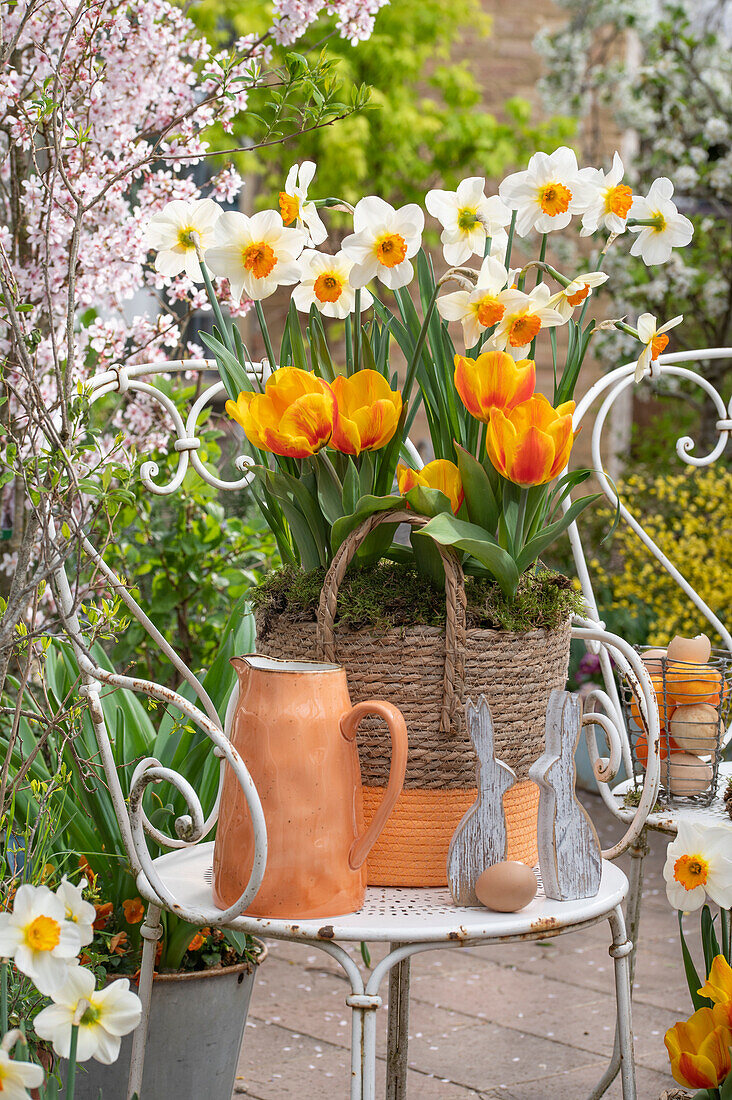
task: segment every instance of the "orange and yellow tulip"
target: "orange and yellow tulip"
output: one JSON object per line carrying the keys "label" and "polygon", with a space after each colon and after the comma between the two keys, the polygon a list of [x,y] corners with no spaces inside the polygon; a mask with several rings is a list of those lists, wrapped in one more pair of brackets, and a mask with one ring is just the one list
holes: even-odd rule
{"label": "orange and yellow tulip", "polygon": [[501,351],[492,351],[479,355],[476,360],[460,355],[455,356],[454,382],[459,395],[468,412],[477,419],[487,423],[492,408],[510,409],[530,398],[535,388],[535,361],[526,359],[516,362],[511,355]]}
{"label": "orange and yellow tulip", "polygon": [[706,1089],[718,1087],[732,1071],[730,1048],[732,1041],[732,1031],[715,1017],[714,1010],[705,1006],[696,1012],[686,1021],[679,1022],[667,1031],[664,1040],[670,1058],[672,1075],[678,1083],[689,1088]]}
{"label": "orange and yellow tulip", "polygon": [[241,392],[236,401],[226,401],[226,412],[242,426],[247,437],[254,446],[282,457],[303,458],[316,454],[329,442],[337,422],[337,406],[335,396],[327,383],[312,373],[292,367],[283,367],[274,372],[267,381],[264,393]]}
{"label": "orange and yellow tulip", "polygon": [[457,466],[452,461],[440,459],[430,462],[420,470],[416,471],[399,463],[397,467],[397,480],[400,494],[405,495],[410,489],[420,486],[440,490],[449,500],[453,513],[457,514],[464,500],[464,491],[460,474]]}
{"label": "orange and yellow tulip", "polygon": [[337,376],[332,384],[338,407],[338,420],[330,442],[331,447],[344,454],[357,455],[363,451],[379,449],[391,440],[397,428],[402,409],[402,399],[400,391],[392,391],[386,378],[375,370],[363,369],[350,376]]}
{"label": "orange and yellow tulip", "polygon": [[509,480],[522,487],[527,487],[544,484],[554,479],[566,466],[576,433],[572,432],[572,414],[575,408],[574,402],[565,402],[554,409],[544,395],[536,394],[506,412],[496,408],[491,410],[486,439],[488,457],[496,470]]}
{"label": "orange and yellow tulip", "polygon": [[708,998],[717,1004],[722,1004],[732,1002],[732,968],[723,955],[719,954],[714,957],[707,980],[698,991],[700,995]]}

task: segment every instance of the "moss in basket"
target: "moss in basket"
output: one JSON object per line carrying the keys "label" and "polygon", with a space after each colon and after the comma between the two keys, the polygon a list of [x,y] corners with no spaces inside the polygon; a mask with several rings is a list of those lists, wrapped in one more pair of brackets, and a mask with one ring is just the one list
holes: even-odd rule
{"label": "moss in basket", "polygon": [[[443,626],[446,614],[444,590],[437,587],[411,566],[382,562],[371,568],[350,568],[340,586],[337,604],[337,623],[351,629],[371,629],[379,632],[394,628],[418,625]],[[583,597],[563,575],[550,570],[540,569],[522,576],[515,598],[509,602],[495,582],[471,577],[466,578],[469,626],[520,632],[541,628],[555,629],[572,613],[585,611]],[[266,637],[273,616],[294,622],[314,622],[325,572],[323,568],[306,573],[293,566],[286,566],[267,576],[251,593],[252,604],[258,613],[260,636]]]}

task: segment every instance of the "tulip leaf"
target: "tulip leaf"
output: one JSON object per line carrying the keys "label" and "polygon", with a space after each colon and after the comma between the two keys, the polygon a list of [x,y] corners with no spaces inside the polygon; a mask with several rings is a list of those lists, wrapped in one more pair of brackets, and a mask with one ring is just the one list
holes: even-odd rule
{"label": "tulip leaf", "polygon": [[709,975],[714,957],[720,954],[720,950],[709,905],[705,904],[702,910],[701,917],[701,934],[705,963],[705,974]]}
{"label": "tulip leaf", "polygon": [[721,1100],[732,1100],[732,1073],[730,1073],[720,1087],[719,1095]]}
{"label": "tulip leaf", "polygon": [[348,466],[343,484],[342,505],[343,510],[341,515],[350,515],[355,511],[359,500],[362,494],[359,472],[352,457],[348,455]]}
{"label": "tulip leaf", "polygon": [[603,495],[598,493],[586,496],[573,503],[566,513],[559,519],[549,524],[537,535],[526,542],[516,557],[516,563],[520,571],[523,572],[530,567],[553,542],[560,536],[585,508]]}
{"label": "tulip leaf", "polygon": [[314,466],[317,486],[316,493],[323,514],[329,525],[344,516],[343,499],[343,489],[332,465],[325,455],[321,453],[314,459]]}
{"label": "tulip leaf", "polygon": [[277,472],[266,470],[264,475],[267,488],[278,501],[293,532],[296,544],[302,555],[301,535],[307,534],[308,560],[315,558],[315,565],[302,567],[311,568],[327,564],[327,534],[325,522],[316,500],[306,487],[306,479],[315,485],[315,478],[299,479],[281,470]]}
{"label": "tulip leaf", "polygon": [[420,574],[428,579],[436,586],[442,588],[445,584],[445,574],[442,559],[436,543],[420,529],[413,528],[410,537],[410,542],[414,552],[414,561]]}
{"label": "tulip leaf", "polygon": [[433,517],[443,513],[452,514],[452,507],[449,499],[441,490],[418,484],[404,494],[406,500],[418,515]]}
{"label": "tulip leaf", "polygon": [[482,464],[472,455],[456,443],[457,462],[465,495],[465,501],[471,522],[491,532],[496,532],[499,516],[499,509],[490,480]]}
{"label": "tulip leaf", "polygon": [[385,496],[377,496],[367,495],[360,498],[354,511],[333,524],[331,532],[331,550],[335,553],[348,534],[373,514],[379,512],[397,509],[404,506],[403,498],[395,495]]}
{"label": "tulip leaf", "polygon": [[680,940],[684,967],[688,986],[693,1006],[695,1011],[702,1007],[711,1007],[712,1002],[708,999],[699,995],[698,991],[704,983],[700,979],[685,939],[683,928],[683,913],[679,911],[678,916]]}
{"label": "tulip leaf", "polygon": [[490,533],[477,525],[460,520],[451,515],[441,514],[431,520],[422,530],[424,534],[429,535],[441,544],[463,550],[474,557],[496,579],[505,595],[510,599],[514,596],[517,588],[520,574],[515,561],[507,551],[500,547]]}

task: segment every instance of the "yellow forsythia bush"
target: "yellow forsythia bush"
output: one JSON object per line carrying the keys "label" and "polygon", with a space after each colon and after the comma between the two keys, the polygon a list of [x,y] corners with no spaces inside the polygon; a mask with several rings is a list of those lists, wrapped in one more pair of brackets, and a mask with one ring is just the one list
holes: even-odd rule
{"label": "yellow forsythia bush", "polygon": [[[732,471],[718,465],[704,468],[688,467],[678,474],[652,477],[630,475],[618,483],[621,501],[694,589],[725,624],[729,624],[732,607]],[[633,530],[621,520],[611,542],[608,560],[602,560],[602,551],[591,564],[592,579],[610,598],[601,611],[620,613],[644,618],[648,625],[647,643],[665,646],[676,633],[691,636],[703,631],[718,645],[721,641],[685,593],[641,542]],[[609,508],[597,509],[593,519],[609,526],[613,515]]]}

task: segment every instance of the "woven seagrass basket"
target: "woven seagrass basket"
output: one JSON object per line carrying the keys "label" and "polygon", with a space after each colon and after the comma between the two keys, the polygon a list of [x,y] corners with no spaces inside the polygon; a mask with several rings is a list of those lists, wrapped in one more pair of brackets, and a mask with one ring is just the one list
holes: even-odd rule
{"label": "woven seagrass basket", "polygon": [[[364,538],[381,522],[405,522],[419,528],[428,521],[408,511],[372,515],[343,542],[330,567],[321,592],[317,623],[278,622],[277,616],[259,617],[257,649],[279,659],[322,659],[345,667],[352,700],[383,698],[400,707],[409,733],[409,755],[403,792],[367,862],[369,885],[398,886],[446,886],[446,857],[453,832],[476,798],[476,758],[464,725],[463,700],[485,694],[489,701],[494,722],[497,755],[516,771],[519,781],[504,797],[508,834],[508,858],[534,865],[537,861],[536,828],[539,789],[527,778],[528,768],[544,750],[545,711],[551,689],[566,686],[571,628],[568,620],[557,629],[516,633],[467,627],[465,586],[462,568],[452,551],[441,550],[446,579],[446,629],[421,625],[375,633],[339,628],[335,621],[338,591],[348,566]],[[362,721],[358,734],[366,821],[370,822],[383,797],[389,774],[390,749],[388,733],[377,720]]]}

